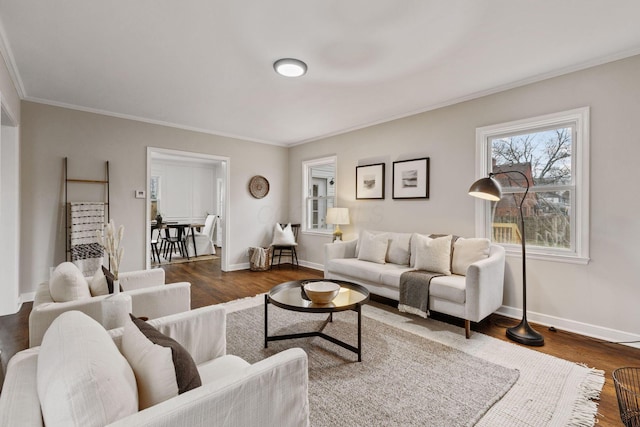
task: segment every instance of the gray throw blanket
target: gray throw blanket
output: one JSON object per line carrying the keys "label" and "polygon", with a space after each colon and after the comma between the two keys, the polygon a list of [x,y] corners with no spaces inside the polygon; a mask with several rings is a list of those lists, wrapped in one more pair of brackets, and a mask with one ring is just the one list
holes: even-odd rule
{"label": "gray throw blanket", "polygon": [[432,278],[444,275],[443,274],[431,272],[423,270],[416,270],[402,273],[400,279],[400,286],[399,303],[398,307],[399,311],[417,315],[426,318],[429,314],[429,285]]}

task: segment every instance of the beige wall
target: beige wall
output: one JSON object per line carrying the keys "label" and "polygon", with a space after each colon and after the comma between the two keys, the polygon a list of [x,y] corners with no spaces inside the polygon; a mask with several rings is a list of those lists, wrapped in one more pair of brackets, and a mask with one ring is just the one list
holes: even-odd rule
{"label": "beige wall", "polygon": [[[22,211],[21,244],[21,294],[32,292],[38,283],[48,278],[49,268],[65,260],[64,221],[64,196],[63,157],[69,157],[70,178],[104,179],[104,161],[110,161],[111,203],[111,216],[117,224],[124,224],[125,230],[123,271],[145,268],[146,233],[145,200],[134,198],[134,190],[144,190],[146,185],[147,146],[230,157],[230,193],[227,199],[231,209],[229,220],[230,230],[229,261],[230,269],[248,267],[247,247],[270,243],[273,223],[287,216],[288,210],[288,150],[285,148],[183,130],[29,102],[22,102],[21,178]],[[257,174],[268,177],[272,188],[267,197],[259,200],[252,198],[247,189],[250,178]],[[85,194],[86,188],[73,191],[74,198],[87,199],[93,194]]]}
{"label": "beige wall", "polygon": [[[638,182],[637,164],[640,153],[640,56],[623,60],[387,123],[291,148],[289,163],[291,177],[290,194],[291,220],[301,220],[301,161],[336,154],[338,158],[338,206],[350,208],[353,224],[342,228],[346,239],[355,238],[358,229],[369,228],[384,230],[452,233],[464,236],[474,236],[474,199],[467,195],[467,189],[475,179],[475,129],[479,127],[587,106],[591,106],[591,222],[590,229],[591,261],[587,266],[535,260],[528,261],[528,306],[531,319],[593,335],[605,335],[611,339],[640,339],[640,289],[636,267],[640,258],[637,242],[640,237],[640,199],[636,197],[634,183]],[[430,156],[430,200],[391,200],[391,175],[392,161]],[[355,201],[355,166],[377,162],[386,162],[386,199],[382,201]],[[521,305],[521,259],[509,257],[503,312],[516,314]],[[322,247],[330,238],[302,234],[301,257],[310,263],[323,264]]]}

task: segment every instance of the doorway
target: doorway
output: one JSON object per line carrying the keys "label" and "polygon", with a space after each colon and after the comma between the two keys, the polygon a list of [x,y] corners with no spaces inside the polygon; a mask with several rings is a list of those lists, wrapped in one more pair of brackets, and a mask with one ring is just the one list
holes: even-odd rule
{"label": "doorway", "polygon": [[146,229],[146,267],[151,268],[151,221],[159,212],[165,221],[196,223],[203,223],[208,214],[218,215],[218,219],[213,238],[215,246],[222,248],[220,262],[222,271],[228,271],[229,213],[230,207],[227,199],[230,171],[230,158],[220,156],[176,150],[148,147],[147,152],[147,186],[145,219],[148,225]]}

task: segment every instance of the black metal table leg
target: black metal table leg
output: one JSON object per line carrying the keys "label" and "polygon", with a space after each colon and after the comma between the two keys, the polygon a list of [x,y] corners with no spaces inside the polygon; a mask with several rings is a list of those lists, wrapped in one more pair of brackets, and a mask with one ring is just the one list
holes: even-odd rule
{"label": "black metal table leg", "polygon": [[264,347],[267,348],[268,346],[268,318],[267,320],[268,312],[268,295],[265,294],[264,315]]}
{"label": "black metal table leg", "polygon": [[357,350],[358,358],[358,362],[361,362],[362,344],[361,323],[361,305],[357,303],[356,308],[358,320],[358,343],[357,347],[358,351]]}

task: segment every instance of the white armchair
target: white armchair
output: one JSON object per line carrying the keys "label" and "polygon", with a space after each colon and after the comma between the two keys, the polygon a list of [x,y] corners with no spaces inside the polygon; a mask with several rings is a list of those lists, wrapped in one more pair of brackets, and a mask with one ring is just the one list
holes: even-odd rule
{"label": "white armchair", "polygon": [[[190,282],[181,282],[165,285],[165,273],[163,269],[152,269],[130,272],[124,272],[119,275],[120,284],[124,292],[131,297],[130,301],[126,300],[118,301],[116,310],[126,315],[129,311],[138,317],[146,317],[152,319],[190,310],[191,306],[190,293]],[[102,324],[104,317],[103,312],[103,301],[108,295],[98,296],[65,302],[55,302],[51,295],[48,282],[44,282],[38,286],[29,318],[29,347],[39,346],[45,333],[51,324],[60,314],[72,310],[81,311]],[[125,316],[121,316],[123,322]]]}
{"label": "white armchair", "polygon": [[211,255],[216,253],[215,247],[213,243],[213,236],[218,217],[215,215],[208,215],[205,221],[205,224],[202,232],[193,231],[195,240],[195,252],[194,249],[193,240],[190,236],[186,236],[187,251],[190,257],[196,254],[201,255]]}
{"label": "white armchair", "polygon": [[[191,427],[208,426],[251,426],[258,425],[296,427],[309,425],[308,379],[308,365],[306,353],[298,348],[286,350],[252,365],[237,356],[226,355],[226,313],[223,306],[210,306],[149,321],[152,326],[177,341],[190,353],[196,364],[202,381],[201,386],[138,412],[131,413],[107,425],[115,427],[134,426],[166,426],[187,425]],[[51,394],[40,397],[38,393],[38,375],[46,375],[37,369],[40,357],[51,357],[44,348],[36,347],[19,352],[9,361],[3,392],[0,396],[0,426],[43,426],[42,406],[55,407],[59,404],[68,407],[73,396]],[[100,401],[92,400],[91,405],[105,404],[114,407],[117,397],[106,395],[99,383],[94,385],[83,382],[83,386],[87,385],[100,391],[96,396]],[[120,350],[124,328],[108,331]],[[96,410],[90,413],[95,414],[94,421],[104,414]],[[58,383],[65,382],[58,377],[53,379]],[[67,335],[65,339],[84,339],[81,337],[71,338]],[[55,375],[64,375],[57,369]],[[71,421],[64,425],[74,425]]]}

